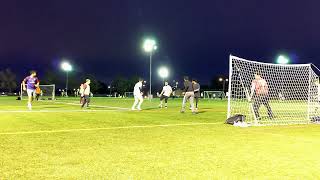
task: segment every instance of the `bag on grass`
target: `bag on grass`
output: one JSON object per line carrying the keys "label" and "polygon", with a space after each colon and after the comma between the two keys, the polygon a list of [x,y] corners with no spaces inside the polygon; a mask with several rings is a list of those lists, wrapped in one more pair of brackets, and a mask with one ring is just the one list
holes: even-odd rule
{"label": "bag on grass", "polygon": [[316,122],[320,122],[320,116],[315,116],[311,118],[311,122],[318,123]]}
{"label": "bag on grass", "polygon": [[236,114],[238,115],[235,115],[227,119],[225,123],[228,124],[234,125],[232,124],[240,122],[245,122],[245,116],[240,114]]}

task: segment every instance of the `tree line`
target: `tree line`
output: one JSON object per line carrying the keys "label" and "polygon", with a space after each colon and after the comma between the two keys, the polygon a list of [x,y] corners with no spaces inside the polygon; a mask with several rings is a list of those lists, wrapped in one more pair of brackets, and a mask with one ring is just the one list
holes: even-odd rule
{"label": "tree line", "polygon": [[[94,94],[111,94],[115,92],[122,95],[126,92],[131,92],[135,84],[138,80],[138,76],[133,76],[128,78],[120,75],[116,76],[111,82],[107,83],[100,80],[93,74],[85,74],[80,76],[76,73],[69,73],[69,90],[73,92],[73,89],[78,89],[81,83],[84,83],[85,79],[89,78],[91,81],[91,89]],[[9,68],[5,68],[7,69],[0,70],[0,91],[8,92],[11,93],[20,91],[20,84],[22,79],[18,80],[16,74]],[[57,73],[48,69],[40,78],[40,84],[56,84],[56,87],[63,89],[65,86],[66,79],[65,74],[61,73]],[[209,85],[203,84],[201,86],[203,90],[222,90],[223,84],[218,81],[219,77],[224,77],[222,76],[214,76],[211,81]]]}

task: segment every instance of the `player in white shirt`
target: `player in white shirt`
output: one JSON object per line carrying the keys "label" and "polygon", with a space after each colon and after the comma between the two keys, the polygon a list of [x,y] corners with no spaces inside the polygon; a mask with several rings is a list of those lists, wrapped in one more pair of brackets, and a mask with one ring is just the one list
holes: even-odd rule
{"label": "player in white shirt", "polygon": [[170,85],[169,86],[168,82],[165,82],[165,86],[163,88],[161,93],[160,94],[160,103],[159,107],[162,108],[163,106],[163,100],[165,100],[165,108],[167,108],[167,103],[168,99],[172,93],[172,89]]}
{"label": "player in white shirt", "polygon": [[133,107],[132,105],[132,110],[136,110],[136,109],[135,109],[137,105],[137,111],[138,110],[141,110],[141,105],[143,101],[142,85],[143,79],[140,78],[138,82],[135,84],[134,89],[134,93],[133,91],[135,101],[134,102]]}
{"label": "player in white shirt", "polygon": [[90,83],[91,83],[90,79],[86,79],[86,83],[83,84],[83,93],[81,95],[83,98],[82,104],[81,108],[83,108],[86,104],[87,109],[89,107],[90,99],[91,90],[90,89]]}

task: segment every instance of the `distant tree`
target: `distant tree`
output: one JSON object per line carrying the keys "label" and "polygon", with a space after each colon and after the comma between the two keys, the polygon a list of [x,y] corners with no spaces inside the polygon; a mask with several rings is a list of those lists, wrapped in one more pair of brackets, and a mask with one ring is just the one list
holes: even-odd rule
{"label": "distant tree", "polygon": [[91,84],[90,85],[91,89],[90,89],[92,93],[96,94],[97,93],[102,93],[100,92],[104,91],[105,94],[107,90],[103,90],[103,85],[104,86],[102,82],[97,79],[94,75],[90,74],[87,74],[85,75],[81,78],[79,78],[83,80],[82,81],[84,84],[86,79],[90,79],[91,80]]}
{"label": "distant tree", "polygon": [[138,76],[135,76],[131,77],[128,81],[127,87],[126,91],[129,92],[129,91],[133,91],[133,89],[136,83],[138,82],[139,78]]}
{"label": "distant tree", "polygon": [[109,93],[108,90],[108,85],[105,83],[99,80],[97,82],[98,85],[97,86],[96,93],[101,94],[105,94]]}
{"label": "distant tree", "polygon": [[39,77],[41,85],[42,84],[60,84],[62,83],[61,79],[62,78],[58,76],[57,73],[54,72],[50,70],[47,70],[43,76]]}
{"label": "distant tree", "polygon": [[[211,79],[210,84],[210,89],[215,90],[222,90],[223,88],[223,82],[219,81],[220,77],[221,78],[224,80],[228,78],[227,76],[221,75],[217,75],[219,76],[215,76]],[[225,90],[227,90],[228,86],[228,82],[224,82],[225,84]]]}
{"label": "distant tree", "polygon": [[6,90],[10,92],[10,93],[17,88],[16,75],[8,68],[2,71],[0,71],[0,89]]}
{"label": "distant tree", "polygon": [[130,91],[129,87],[130,85],[129,81],[125,78],[121,76],[117,76],[112,82],[113,91],[114,91],[121,95],[124,95],[124,93]]}

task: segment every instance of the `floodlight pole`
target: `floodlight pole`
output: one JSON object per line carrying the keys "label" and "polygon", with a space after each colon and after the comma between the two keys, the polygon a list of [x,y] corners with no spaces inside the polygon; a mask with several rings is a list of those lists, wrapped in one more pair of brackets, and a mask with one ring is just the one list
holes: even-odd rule
{"label": "floodlight pole", "polygon": [[152,52],[153,52],[151,49],[150,54],[150,69],[149,84],[149,98],[151,101],[152,91]]}
{"label": "floodlight pole", "polygon": [[223,80],[223,93],[225,93],[225,82],[227,81]]}
{"label": "floodlight pole", "polygon": [[66,89],[65,96],[68,97],[68,71],[66,71]]}

